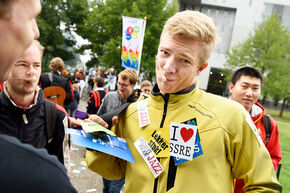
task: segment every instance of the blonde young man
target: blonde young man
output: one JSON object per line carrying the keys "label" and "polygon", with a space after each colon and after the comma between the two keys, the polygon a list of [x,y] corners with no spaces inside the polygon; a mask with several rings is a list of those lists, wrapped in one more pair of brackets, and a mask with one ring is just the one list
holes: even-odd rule
{"label": "blonde young man", "polygon": [[[49,193],[53,192],[72,193],[77,192],[72,186],[66,173],[66,169],[62,164],[58,162],[56,157],[48,155],[47,151],[43,149],[37,149],[30,145],[23,144],[14,137],[6,135],[0,134],[0,188],[0,192],[11,193],[29,193],[36,192]],[[0,0],[0,81],[7,80],[13,66],[17,60],[30,45],[34,39],[39,38],[39,31],[35,19],[41,10],[41,5],[39,0]]]}
{"label": "blonde young man", "polygon": [[[215,193],[233,193],[232,171],[236,171],[234,175],[245,180],[245,192],[277,192],[282,188],[277,180],[268,152],[257,136],[256,130],[248,114],[240,104],[218,96],[199,90],[196,78],[208,65],[207,61],[216,43],[217,35],[215,27],[211,19],[204,14],[194,11],[182,11],[167,20],[162,32],[156,60],[156,71],[157,83],[153,88],[149,98],[132,104],[119,115],[117,124],[112,129],[119,136],[125,138],[136,163],[127,162],[103,153],[94,151],[87,151],[86,159],[89,168],[108,179],[119,179],[125,176],[125,186],[124,193],[136,192],[141,193],[190,193],[194,192]],[[139,121],[141,112],[148,114],[149,120],[145,125],[140,126]],[[91,120],[97,121],[105,126],[107,125],[98,117],[91,117]],[[185,162],[180,163],[180,156],[184,157]],[[194,148],[193,155],[187,152]],[[194,129],[192,124],[197,125],[198,130]],[[193,140],[192,135],[201,140]],[[188,139],[193,141],[187,145]],[[160,149],[163,154],[158,154]]]}

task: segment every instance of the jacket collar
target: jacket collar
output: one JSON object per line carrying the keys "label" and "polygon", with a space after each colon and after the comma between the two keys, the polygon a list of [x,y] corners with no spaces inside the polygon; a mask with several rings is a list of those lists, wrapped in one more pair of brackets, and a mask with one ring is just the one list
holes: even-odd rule
{"label": "jacket collar", "polygon": [[[186,90],[182,90],[175,93],[172,93],[177,95],[180,94],[185,94],[189,93],[195,89],[197,84],[199,83],[197,82],[195,82],[190,88]],[[160,93],[160,90],[157,83],[153,86],[152,92],[151,90],[151,94],[155,96],[159,95],[163,95]]]}

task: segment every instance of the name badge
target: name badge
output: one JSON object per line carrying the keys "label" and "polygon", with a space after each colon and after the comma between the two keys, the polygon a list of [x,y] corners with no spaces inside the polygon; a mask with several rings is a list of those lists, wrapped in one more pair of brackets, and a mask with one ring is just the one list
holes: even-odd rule
{"label": "name badge", "polygon": [[150,124],[150,121],[148,111],[147,104],[147,100],[143,100],[139,102],[138,101],[137,108],[139,120],[139,127],[141,128]]}
{"label": "name badge", "polygon": [[156,179],[163,171],[164,170],[154,154],[143,137],[141,137],[136,141],[135,140],[134,144],[137,150],[146,163],[149,168]]}

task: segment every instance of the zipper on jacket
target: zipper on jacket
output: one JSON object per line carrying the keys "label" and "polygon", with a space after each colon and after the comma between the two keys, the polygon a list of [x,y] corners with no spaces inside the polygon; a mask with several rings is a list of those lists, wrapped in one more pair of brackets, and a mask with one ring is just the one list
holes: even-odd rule
{"label": "zipper on jacket", "polygon": [[25,124],[28,124],[28,120],[25,113],[23,113],[22,116],[23,120]]}
{"label": "zipper on jacket", "polygon": [[[160,128],[162,128],[164,124],[165,119],[167,114],[167,110],[169,97],[169,94],[164,94],[166,95],[162,96],[164,100],[164,106],[163,110],[164,109],[161,122],[160,124]],[[153,190],[153,193],[157,193],[158,179],[160,178],[158,177],[156,178],[155,178]],[[158,161],[160,161],[160,158],[158,158]]]}

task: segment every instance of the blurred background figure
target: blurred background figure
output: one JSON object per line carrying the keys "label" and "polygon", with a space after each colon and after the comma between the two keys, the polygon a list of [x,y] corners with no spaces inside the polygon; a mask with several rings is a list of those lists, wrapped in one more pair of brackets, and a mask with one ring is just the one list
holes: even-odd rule
{"label": "blurred background figure", "polygon": [[67,110],[68,116],[73,117],[74,117],[76,109],[78,108],[79,100],[80,102],[79,88],[77,84],[75,83],[72,85],[73,87],[74,100],[67,106]]}
{"label": "blurred background figure", "polygon": [[95,80],[96,83],[95,84],[96,88],[92,91],[89,94],[89,99],[87,107],[87,113],[90,114],[96,114],[102,103],[103,99],[108,92],[105,88],[104,90],[104,78],[98,76]]}
{"label": "blurred background figure", "polygon": [[140,89],[143,93],[148,94],[150,94],[150,92],[152,88],[152,84],[149,80],[146,80],[142,81],[142,82],[140,86]]}
{"label": "blurred background figure", "polygon": [[65,65],[62,59],[58,57],[56,57],[51,60],[49,67],[50,68],[52,72],[48,73],[42,74],[41,75],[39,83],[44,92],[45,98],[63,107],[67,110],[67,107],[74,99],[72,84],[71,83],[66,77],[62,76],[62,73],[65,68]]}

